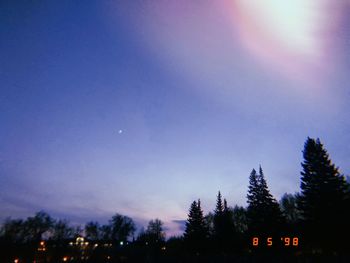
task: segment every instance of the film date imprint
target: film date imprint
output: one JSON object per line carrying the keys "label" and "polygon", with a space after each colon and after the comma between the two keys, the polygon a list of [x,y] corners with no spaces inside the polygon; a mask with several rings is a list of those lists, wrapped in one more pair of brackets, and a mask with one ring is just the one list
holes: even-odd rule
{"label": "film date imprint", "polygon": [[[272,237],[268,237],[263,239],[258,237],[253,237],[252,240],[252,245],[255,247],[264,245],[269,246],[273,246],[276,241],[276,237],[274,240]],[[299,238],[297,237],[281,237],[279,241],[277,238],[277,241],[282,242],[282,243],[285,247],[294,246],[292,247],[297,247],[299,244]]]}

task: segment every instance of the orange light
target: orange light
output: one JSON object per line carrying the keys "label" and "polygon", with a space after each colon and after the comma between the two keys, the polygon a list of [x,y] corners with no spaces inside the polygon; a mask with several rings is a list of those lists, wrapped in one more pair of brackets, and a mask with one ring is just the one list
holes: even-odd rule
{"label": "orange light", "polygon": [[270,238],[267,238],[267,244],[268,246],[272,246],[272,237],[268,237]]}
{"label": "orange light", "polygon": [[63,257],[63,261],[65,262],[68,261],[68,257]]}
{"label": "orange light", "polygon": [[253,237],[253,242],[252,240],[253,246],[258,246],[259,240],[259,238],[257,237]]}
{"label": "orange light", "polygon": [[290,244],[290,238],[289,237],[285,237],[284,240],[285,243],[284,244],[285,246],[289,246]]}
{"label": "orange light", "polygon": [[293,246],[298,246],[298,237],[294,237],[293,240]]}
{"label": "orange light", "polygon": [[17,257],[15,260],[14,258],[14,263],[19,263],[19,259]]}

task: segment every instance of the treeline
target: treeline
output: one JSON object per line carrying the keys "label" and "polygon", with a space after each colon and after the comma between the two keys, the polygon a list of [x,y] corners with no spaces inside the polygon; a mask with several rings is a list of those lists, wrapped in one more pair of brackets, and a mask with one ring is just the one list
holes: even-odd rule
{"label": "treeline", "polygon": [[[248,262],[272,260],[288,262],[310,262],[310,259],[344,262],[350,262],[348,243],[350,216],[350,185],[332,162],[326,150],[319,139],[308,138],[304,144],[300,191],[295,194],[285,194],[279,202],[271,195],[262,167],[251,170],[247,195],[248,207],[230,207],[219,191],[217,196],[216,207],[205,216],[199,199],[192,202],[190,206],[184,234],[179,237],[172,237],[166,240],[162,221],[158,219],[151,220],[146,229],[141,231],[135,236],[136,226],[131,218],[118,214],[114,215],[107,224],[101,225],[97,222],[89,222],[83,227],[72,227],[67,220],[55,220],[44,212],[38,212],[34,217],[30,217],[25,220],[17,219],[8,219],[2,224],[0,232],[0,242],[4,249],[1,258],[11,263],[17,257],[38,262],[58,262],[68,258],[63,255],[70,253],[70,261],[81,259],[92,262]],[[75,252],[69,246],[78,236],[84,236],[88,242],[86,247],[80,247]],[[38,255],[38,244],[45,239],[48,245],[46,252]]]}

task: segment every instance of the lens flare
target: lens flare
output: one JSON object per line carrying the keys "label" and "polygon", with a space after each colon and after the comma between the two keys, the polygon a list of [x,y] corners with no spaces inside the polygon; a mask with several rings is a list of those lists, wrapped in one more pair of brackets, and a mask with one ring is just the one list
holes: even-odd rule
{"label": "lens flare", "polygon": [[322,71],[323,72],[329,69],[329,51],[327,49],[330,39],[331,32],[335,27],[341,11],[341,5],[327,0],[318,1],[314,0],[296,0],[290,1],[268,0],[264,1],[254,0],[238,0],[231,2],[233,12],[232,16],[234,21],[234,25],[238,30],[243,45],[253,54],[264,62],[278,70],[291,75],[296,73],[303,76]]}

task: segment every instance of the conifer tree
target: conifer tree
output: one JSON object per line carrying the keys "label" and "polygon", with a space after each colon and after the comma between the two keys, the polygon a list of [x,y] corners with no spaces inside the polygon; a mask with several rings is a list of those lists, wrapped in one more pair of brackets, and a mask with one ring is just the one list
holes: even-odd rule
{"label": "conifer tree", "polygon": [[221,248],[224,241],[225,228],[224,223],[224,207],[222,201],[222,197],[220,192],[219,190],[217,197],[216,208],[215,206],[213,222],[214,228],[214,239],[215,243],[218,248]]}
{"label": "conifer tree", "polygon": [[247,197],[248,201],[248,209],[247,213],[249,230],[256,234],[272,234],[277,231],[281,229],[283,221],[282,213],[277,202],[270,193],[261,166],[259,168],[259,174],[257,174],[255,169],[252,170],[249,180],[250,184],[249,184]]}
{"label": "conifer tree", "polygon": [[226,198],[222,202],[222,197],[220,191],[219,191],[217,196],[217,200],[216,207],[214,211],[214,239],[216,247],[219,251],[232,251],[232,250],[236,236],[232,210],[228,208]]}
{"label": "conifer tree", "polygon": [[260,201],[266,212],[268,214],[272,217],[269,219],[273,221],[280,222],[281,220],[282,214],[280,210],[280,208],[277,201],[276,200],[271,194],[268,188],[261,166],[259,168],[258,182],[260,193],[259,192],[259,197]]}
{"label": "conifer tree", "polygon": [[220,191],[218,193],[216,206],[215,210],[215,214],[222,214],[224,209],[224,207],[222,201],[222,197]]}
{"label": "conifer tree", "polygon": [[304,145],[301,177],[301,192],[297,201],[305,226],[305,230],[309,233],[310,243],[316,244],[322,249],[330,247],[329,240],[334,240],[330,243],[338,247],[336,240],[339,240],[336,236],[344,233],[348,227],[344,219],[346,218],[346,210],[350,208],[346,206],[347,194],[347,187],[345,179],[340,173],[338,169],[332,162],[327,152],[319,139],[313,139],[308,137]]}
{"label": "conifer tree", "polygon": [[298,202],[303,218],[307,221],[316,221],[324,218],[325,214],[337,207],[342,203],[346,196],[346,182],[344,177],[340,175],[339,171],[331,161],[327,152],[324,148],[319,139],[308,138],[305,144],[303,153],[304,161],[302,164],[303,171],[301,173],[301,193]]}
{"label": "conifer tree", "polygon": [[257,206],[258,204],[258,185],[257,174],[255,169],[253,169],[251,173],[249,178],[249,182],[247,198],[248,206],[249,206],[251,210],[252,208]]}
{"label": "conifer tree", "polygon": [[224,207],[223,214],[223,239],[225,244],[223,248],[227,250],[225,251],[231,251],[237,248],[238,237],[238,233],[237,233],[234,221],[233,209],[229,207],[228,207],[226,199],[224,198],[224,202],[223,209]]}
{"label": "conifer tree", "polygon": [[201,206],[200,200],[196,201],[198,202],[194,201],[192,203],[189,212],[185,230],[184,237],[187,243],[189,248],[192,250],[199,251],[205,248],[208,236],[208,228],[205,222],[205,220]]}

